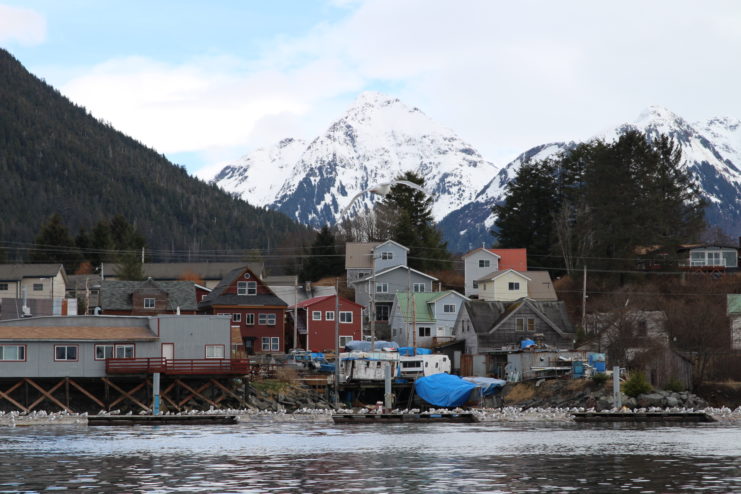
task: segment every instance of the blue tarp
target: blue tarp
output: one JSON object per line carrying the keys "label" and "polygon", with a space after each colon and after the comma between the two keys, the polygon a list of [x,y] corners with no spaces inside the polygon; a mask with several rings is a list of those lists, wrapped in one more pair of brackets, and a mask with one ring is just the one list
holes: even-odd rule
{"label": "blue tarp", "polygon": [[535,345],[535,343],[533,340],[529,339],[525,339],[521,341],[521,349],[525,349]]}
{"label": "blue tarp", "polygon": [[506,385],[506,381],[500,379],[485,377],[463,377],[464,380],[475,384],[481,388],[481,396],[486,397],[494,395],[502,389]]}
{"label": "blue tarp", "polygon": [[415,381],[415,390],[418,395],[428,403],[434,406],[447,407],[454,407],[463,405],[468,401],[471,391],[477,385],[466,381],[457,376],[443,373],[420,378]]}
{"label": "blue tarp", "polygon": [[400,355],[405,356],[424,355],[428,355],[432,354],[432,350],[427,348],[402,347],[399,347],[398,350]]}
{"label": "blue tarp", "polygon": [[[369,341],[354,340],[346,343],[345,347],[347,351],[370,352],[371,350],[371,342]],[[397,342],[381,341],[377,340],[375,343],[375,351],[380,351],[384,348],[389,348],[398,349],[399,346]]]}

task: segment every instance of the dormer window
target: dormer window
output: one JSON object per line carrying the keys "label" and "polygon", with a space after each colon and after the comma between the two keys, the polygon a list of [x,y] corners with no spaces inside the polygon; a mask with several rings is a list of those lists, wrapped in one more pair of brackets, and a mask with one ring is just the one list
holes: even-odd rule
{"label": "dormer window", "polygon": [[393,258],[393,252],[387,251],[385,251],[381,253],[381,259],[384,260],[392,260]]}
{"label": "dormer window", "polygon": [[488,259],[482,259],[480,260],[479,261],[479,268],[486,268],[490,267],[490,260]]}
{"label": "dormer window", "polygon": [[257,291],[257,283],[254,281],[239,281],[237,287],[237,295],[256,295]]}
{"label": "dormer window", "polygon": [[516,291],[520,289],[520,283],[518,282],[509,282],[508,285],[508,289],[511,291]]}
{"label": "dormer window", "polygon": [[143,307],[146,309],[155,309],[156,299],[154,298],[144,298],[143,301]]}

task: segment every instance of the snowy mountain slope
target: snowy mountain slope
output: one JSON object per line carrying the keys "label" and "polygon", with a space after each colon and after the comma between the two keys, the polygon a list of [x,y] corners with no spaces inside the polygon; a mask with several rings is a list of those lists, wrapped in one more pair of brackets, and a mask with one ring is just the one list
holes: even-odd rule
{"label": "snowy mountain slope", "polygon": [[[434,199],[432,211],[436,220],[474,200],[481,184],[490,181],[497,171],[496,167],[483,159],[479,153],[450,130],[436,123],[418,109],[408,107],[397,99],[373,92],[365,92],[360,95],[351,107],[323,133],[298,152],[299,140],[289,154],[258,150],[216,174],[213,181],[226,190],[238,194],[250,203],[268,206],[283,212],[303,223],[318,227],[326,223],[335,223],[339,213],[355,194],[371,186],[392,180],[406,171],[413,171],[425,177],[427,187]],[[366,195],[356,202],[348,215],[370,209],[377,196]]]}
{"label": "snowy mountain slope", "polygon": [[[646,133],[651,139],[665,133],[681,146],[684,164],[694,174],[709,204],[706,213],[706,219],[709,224],[718,226],[734,236],[741,230],[741,121],[727,118],[714,118],[705,123],[692,125],[677,115],[662,107],[653,106],[643,111],[634,122],[618,125],[591,138],[612,142],[631,128]],[[450,213],[439,225],[452,251],[463,252],[483,244],[491,244],[494,239],[490,233],[496,218],[491,212],[491,207],[503,200],[506,184],[514,177],[523,162],[529,160],[537,161],[550,157],[576,145],[572,142],[546,144],[528,150],[503,168],[497,175],[477,196],[474,202]]]}

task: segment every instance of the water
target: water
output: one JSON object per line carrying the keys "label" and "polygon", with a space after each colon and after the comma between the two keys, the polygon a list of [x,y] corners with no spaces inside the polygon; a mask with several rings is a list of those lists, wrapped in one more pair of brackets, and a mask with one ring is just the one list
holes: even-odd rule
{"label": "water", "polygon": [[265,423],[230,426],[120,428],[71,426],[0,429],[0,492],[37,492],[44,491],[99,492],[352,493],[380,493],[617,492],[657,493],[695,491],[712,492],[741,492],[741,428],[713,424],[676,427],[560,424],[556,425],[438,424],[349,425]]}

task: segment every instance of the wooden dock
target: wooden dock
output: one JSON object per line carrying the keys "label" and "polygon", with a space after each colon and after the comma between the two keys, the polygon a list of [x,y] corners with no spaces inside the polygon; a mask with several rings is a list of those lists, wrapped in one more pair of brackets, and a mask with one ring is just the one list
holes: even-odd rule
{"label": "wooden dock", "polygon": [[88,425],[93,426],[121,426],[144,425],[212,425],[235,424],[239,423],[236,415],[134,415],[93,415],[88,417]]}
{"label": "wooden dock", "polygon": [[335,424],[364,424],[373,423],[377,424],[386,423],[470,423],[478,422],[472,413],[442,414],[372,414],[339,414],[333,415],[333,420]]}
{"label": "wooden dock", "polygon": [[622,412],[582,412],[574,414],[575,421],[581,423],[600,423],[611,422],[644,423],[648,422],[659,423],[667,423],[692,422],[696,423],[705,422],[716,422],[711,416],[703,412],[644,412],[640,413]]}

